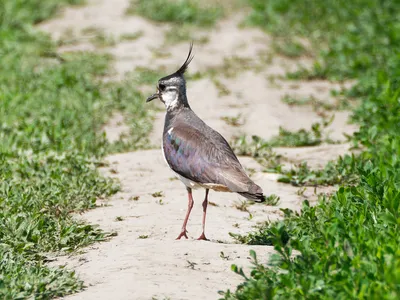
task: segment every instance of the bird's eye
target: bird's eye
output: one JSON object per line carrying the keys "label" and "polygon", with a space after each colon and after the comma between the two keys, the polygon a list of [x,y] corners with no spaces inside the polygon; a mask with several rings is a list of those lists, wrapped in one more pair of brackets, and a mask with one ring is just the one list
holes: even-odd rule
{"label": "bird's eye", "polygon": [[159,83],[158,88],[160,91],[164,91],[166,87],[164,84],[160,84]]}

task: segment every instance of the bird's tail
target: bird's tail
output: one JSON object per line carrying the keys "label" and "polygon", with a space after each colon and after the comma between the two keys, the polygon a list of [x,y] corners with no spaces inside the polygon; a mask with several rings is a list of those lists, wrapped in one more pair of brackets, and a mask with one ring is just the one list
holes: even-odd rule
{"label": "bird's tail", "polygon": [[248,192],[238,192],[240,195],[248,199],[254,200],[257,202],[263,202],[265,201],[265,197],[261,188],[261,187],[253,183],[251,187]]}

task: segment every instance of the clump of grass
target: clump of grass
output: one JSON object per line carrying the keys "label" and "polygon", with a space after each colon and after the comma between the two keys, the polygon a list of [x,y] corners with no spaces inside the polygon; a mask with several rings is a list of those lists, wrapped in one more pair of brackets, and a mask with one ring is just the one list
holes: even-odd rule
{"label": "clump of grass", "polygon": [[119,38],[120,41],[134,41],[142,37],[144,33],[142,33],[144,32],[140,30],[132,33],[126,33],[122,34]]}
{"label": "clump of grass", "polygon": [[231,126],[236,127],[242,126],[244,123],[242,119],[242,115],[240,114],[236,115],[238,116],[227,117],[229,116],[221,117],[221,120],[225,121],[225,123]]}
{"label": "clump of grass", "polygon": [[297,58],[303,56],[310,56],[310,53],[303,44],[297,41],[292,36],[291,38],[285,37],[287,38],[282,38],[280,39],[276,38],[273,40],[272,47],[274,51],[289,58]]}
{"label": "clump of grass", "polygon": [[219,79],[214,76],[212,76],[212,79],[211,79],[218,91],[218,95],[219,97],[228,96],[232,93],[231,92],[226,85],[222,83]]}
{"label": "clump of grass", "polygon": [[264,171],[268,172],[277,173],[281,173],[282,169],[282,157],[273,152],[272,147],[268,143],[257,136],[252,136],[252,140],[248,141],[247,137],[244,135],[239,137],[234,138],[231,144],[232,148],[237,155],[250,156],[254,158],[258,162],[265,168]]}
{"label": "clump of grass", "polygon": [[345,157],[339,157],[337,161],[331,161],[322,169],[313,170],[309,168],[306,162],[297,165],[290,170],[283,172],[283,175],[277,180],[280,182],[289,183],[295,186],[309,185],[313,186],[320,185],[327,185],[344,184],[353,185],[358,183],[359,177],[357,174],[357,169],[361,167],[364,161],[357,157],[348,155],[343,156]]}
{"label": "clump of grass", "polygon": [[287,94],[281,98],[281,101],[291,106],[301,106],[308,105],[313,102],[314,98],[311,96],[312,97],[308,97],[300,98],[291,96]]}
{"label": "clump of grass", "polygon": [[265,197],[265,202],[264,202],[266,205],[275,206],[279,203],[280,199],[280,197],[274,194],[272,194],[270,195]]}
{"label": "clump of grass", "polygon": [[82,34],[88,37],[90,42],[95,46],[99,48],[108,47],[114,46],[117,42],[117,41],[112,35],[108,34],[105,33],[103,29],[91,26],[83,29],[81,30]]}
{"label": "clump of grass", "polygon": [[209,5],[201,4],[201,2],[190,0],[182,0],[178,1],[162,0],[147,1],[145,0],[132,0],[125,14],[139,14],[151,20],[159,22],[167,22],[179,24],[190,24],[200,26],[213,26],[217,20],[223,16],[223,10],[221,6],[217,5]]}
{"label": "clump of grass", "polygon": [[196,27],[192,25],[183,24],[185,25],[175,25],[170,28],[165,34],[165,43],[173,45],[174,44],[184,42],[188,42],[192,41],[197,45],[206,44],[209,40],[207,36],[206,35],[198,36],[195,34]]}
{"label": "clump of grass", "polygon": [[136,67],[134,71],[130,74],[128,78],[133,81],[136,85],[155,85],[162,76],[162,75],[165,71],[162,69],[157,70],[145,67]]}
{"label": "clump of grass", "polygon": [[250,204],[250,202],[246,201],[239,201],[234,204],[234,207],[239,210],[244,212],[248,212],[249,214],[248,208]]}
{"label": "clump of grass", "polygon": [[286,228],[283,224],[276,224],[272,231],[270,227],[271,223],[267,222],[260,226],[253,232],[248,233],[243,235],[239,234],[229,233],[230,236],[237,242],[242,244],[253,245],[265,245],[272,246],[274,241],[274,236],[279,235],[281,239],[281,243],[287,243],[289,240],[289,235]]}
{"label": "clump of grass", "polygon": [[159,191],[155,192],[151,194],[153,198],[154,197],[155,198],[160,197],[164,197],[164,195],[162,191]]}
{"label": "clump of grass", "polygon": [[285,129],[281,127],[278,135],[268,140],[264,140],[257,136],[252,136],[250,141],[248,141],[246,136],[235,137],[231,144],[236,154],[250,156],[254,157],[259,163],[265,167],[267,172],[275,172],[282,173],[282,168],[281,163],[282,157],[273,152],[272,147],[296,147],[313,146],[321,144],[323,141],[333,143],[333,141],[328,138],[323,139],[322,127],[328,126],[333,119],[331,120],[313,124],[310,131],[303,129],[293,132]]}
{"label": "clump of grass", "polygon": [[103,47],[109,47],[113,46],[117,43],[115,39],[112,35],[108,35],[104,33],[102,33],[95,36],[91,39],[91,41],[95,46],[100,48]]}
{"label": "clump of grass", "polygon": [[279,135],[269,140],[270,147],[295,147],[314,146],[318,145],[322,143],[322,132],[321,134],[319,123],[316,123],[312,125],[311,131],[303,129],[294,132],[287,130],[282,127],[279,128]]}
{"label": "clump of grass", "polygon": [[291,106],[302,106],[309,105],[313,107],[314,111],[319,111],[323,110],[324,111],[343,110],[348,109],[350,106],[350,101],[345,98],[338,98],[336,99],[336,103],[331,103],[321,100],[318,99],[313,96],[301,98],[291,96],[287,94],[282,97],[281,101]]}
{"label": "clump of grass", "polygon": [[254,61],[250,58],[246,57],[242,57],[234,55],[235,56],[225,57],[223,63],[218,66],[209,68],[206,72],[208,76],[212,77],[219,76],[223,76],[227,78],[235,78],[239,74],[246,70],[255,69],[257,66]]}

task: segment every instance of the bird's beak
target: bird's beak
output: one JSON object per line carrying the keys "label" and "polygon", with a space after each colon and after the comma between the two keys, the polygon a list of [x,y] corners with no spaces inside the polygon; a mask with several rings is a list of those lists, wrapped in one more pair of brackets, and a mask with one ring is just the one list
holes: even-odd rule
{"label": "bird's beak", "polygon": [[147,98],[146,103],[151,101],[157,98],[159,98],[159,95],[160,94],[156,93],[152,95]]}

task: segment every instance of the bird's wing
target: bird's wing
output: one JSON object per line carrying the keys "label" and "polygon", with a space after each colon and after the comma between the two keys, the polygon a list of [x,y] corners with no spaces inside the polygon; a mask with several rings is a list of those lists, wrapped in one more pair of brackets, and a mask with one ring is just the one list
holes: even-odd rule
{"label": "bird's wing", "polygon": [[227,188],[230,192],[248,192],[252,182],[245,173],[240,163],[227,142],[221,135],[212,129],[206,134],[196,128],[187,126],[176,126],[165,132],[163,136],[163,145],[165,157],[170,167],[178,174],[197,183],[222,186]]}

